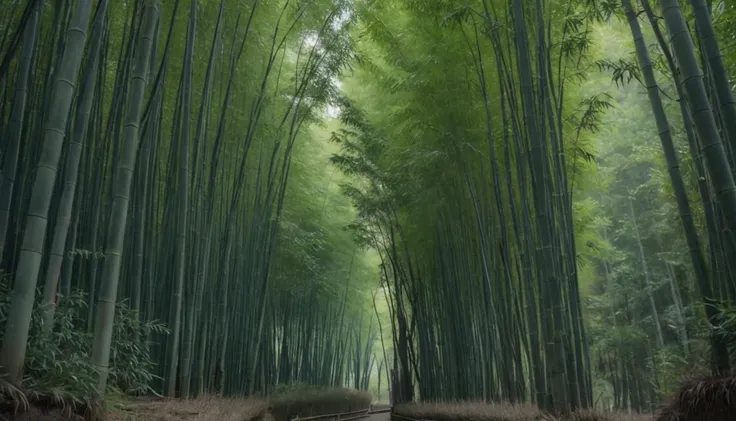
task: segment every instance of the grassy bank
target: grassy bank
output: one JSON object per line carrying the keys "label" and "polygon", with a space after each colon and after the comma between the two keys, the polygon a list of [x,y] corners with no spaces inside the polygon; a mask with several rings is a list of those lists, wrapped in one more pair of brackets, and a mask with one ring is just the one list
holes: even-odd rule
{"label": "grassy bank", "polygon": [[560,418],[542,413],[536,406],[529,404],[512,405],[508,404],[493,404],[485,402],[436,402],[403,404],[394,406],[392,413],[392,421],[547,421],[731,421],[736,419],[736,374],[725,376],[702,376],[685,379],[675,393],[671,396],[657,414],[645,414],[622,412],[579,411]]}
{"label": "grassy bank", "polygon": [[265,420],[268,413],[268,400],[259,398],[225,398],[214,396],[204,396],[194,399],[181,400],[177,399],[141,400],[123,405],[111,411],[107,419],[109,421],[248,421],[254,421]]}
{"label": "grassy bank", "polygon": [[252,397],[248,398],[223,398],[216,396],[205,396],[193,399],[182,400],[178,399],[141,399],[118,405],[109,413],[108,420],[115,421],[269,421],[289,421],[297,416],[304,417],[367,409],[371,403],[371,397],[368,393],[346,388],[329,388],[301,385],[280,388],[269,398]]}
{"label": "grassy bank", "polygon": [[654,421],[653,415],[618,413],[604,413],[592,411],[580,411],[560,419],[542,413],[535,405],[527,404],[512,405],[508,404],[493,404],[485,402],[436,402],[434,403],[414,403],[395,406],[392,413],[392,421],[430,420],[435,421],[538,421],[543,420],[558,421]]}
{"label": "grassy bank", "polygon": [[304,417],[355,411],[370,408],[373,396],[366,392],[345,388],[327,388],[304,385],[294,386],[276,391],[270,400],[274,421],[289,421],[297,416]]}

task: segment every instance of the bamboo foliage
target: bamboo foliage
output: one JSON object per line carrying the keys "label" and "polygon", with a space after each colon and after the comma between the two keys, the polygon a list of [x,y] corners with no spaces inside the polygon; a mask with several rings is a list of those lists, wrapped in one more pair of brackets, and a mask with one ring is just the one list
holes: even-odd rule
{"label": "bamboo foliage", "polygon": [[664,17],[664,21],[670,34],[673,52],[682,71],[684,89],[688,96],[693,122],[699,138],[702,143],[702,150],[706,160],[708,172],[713,183],[717,199],[722,203],[726,223],[732,232],[736,232],[736,217],[729,209],[736,209],[736,188],[724,148],[702,77],[702,72],[698,65],[692,38],[688,29],[677,0],[669,1],[659,1]]}
{"label": "bamboo foliage", "polygon": [[[693,219],[684,183],[680,174],[678,160],[673,142],[669,122],[659,92],[659,87],[656,80],[642,32],[632,5],[628,0],[622,0],[623,5],[635,43],[640,66],[644,75],[646,86],[655,116],[665,157],[667,161],[674,192],[677,197],[677,202],[691,256],[693,266],[705,305],[709,320],[714,324],[717,317],[717,309],[714,305],[711,283],[706,267]],[[711,339],[713,348],[716,356],[714,360],[716,371],[728,370],[729,363],[725,345],[717,335],[712,335]],[[660,333],[659,346],[663,348],[663,340]],[[643,249],[641,253],[643,258]]]}
{"label": "bamboo foliage", "polygon": [[[354,228],[359,238],[382,252],[386,287],[390,295],[396,357],[394,363],[395,401],[412,399],[415,388],[423,399],[451,398],[533,400],[548,409],[563,410],[592,405],[592,365],[577,274],[587,261],[597,262],[596,243],[588,239],[582,248],[577,244],[585,226],[580,216],[586,199],[575,197],[579,185],[588,183],[578,177],[595,157],[584,141],[598,133],[605,110],[612,109],[611,96],[597,94],[574,105],[569,98],[581,97],[575,85],[595,67],[613,71],[618,83],[636,72],[613,62],[587,58],[592,44],[590,26],[617,13],[616,2],[583,2],[571,6],[555,2],[479,1],[464,5],[439,2],[396,1],[383,8],[373,3],[363,10],[364,28],[372,43],[364,47],[361,71],[351,78],[342,118],[345,127],[334,135],[343,150],[332,161],[357,181],[344,189],[361,213]],[[709,282],[682,179],[677,175],[677,159],[666,138],[667,121],[657,115],[661,135],[682,220],[688,228],[687,244],[708,308],[708,320],[720,319],[710,284],[724,290],[730,283]],[[616,392],[618,404],[642,407],[657,400],[656,393],[643,397],[641,372],[650,368],[627,366],[628,360],[620,364],[630,384]],[[647,355],[664,352],[666,343],[659,298],[653,292],[662,284],[649,277],[641,290],[650,303],[646,314],[657,341]],[[726,196],[732,189],[710,192],[709,179],[726,173],[717,170],[718,174],[703,174],[706,192],[723,204],[713,211],[729,209]],[[638,262],[647,274],[648,258],[635,220],[626,234],[639,239]],[[710,220],[709,238],[728,252],[728,238],[723,244],[719,220]],[[728,366],[722,342],[713,335],[714,366]],[[681,103],[685,107],[697,103],[693,117],[708,105],[705,99]],[[392,25],[411,27],[418,35],[392,33]],[[706,143],[694,150],[713,155],[715,149]],[[443,63],[444,74],[437,73],[429,63]],[[677,287],[668,295],[679,302]],[[674,31],[677,37],[686,37],[686,31]],[[369,95],[370,90],[379,90],[383,96]],[[717,278],[729,276],[724,267]],[[670,282],[680,275],[669,271]],[[484,127],[482,144],[478,127]],[[708,141],[719,138],[712,131]],[[716,218],[731,218],[717,212]],[[650,94],[657,89],[649,82]],[[707,211],[713,204],[702,202]]]}
{"label": "bamboo foliage", "polygon": [[[586,111],[591,121],[569,124],[577,115],[564,96],[586,43],[586,34],[567,22],[563,28],[546,16],[564,14],[565,6],[556,2],[475,2],[466,6],[405,1],[383,8],[373,4],[363,10],[365,26],[373,44],[365,49],[364,64],[348,92],[341,118],[345,127],[334,135],[343,150],[332,161],[358,181],[344,188],[360,212],[355,234],[381,254],[386,288],[390,297],[394,337],[394,403],[412,399],[416,388],[421,399],[472,399],[534,401],[546,409],[565,410],[592,405],[590,366],[577,287],[576,253],[569,171],[581,165],[582,157],[567,159],[575,149],[573,133],[588,130],[605,106],[592,101]],[[404,32],[399,40],[386,34],[386,21],[396,24],[409,22],[414,31],[434,41],[431,51],[408,49],[408,45],[425,45]],[[425,69],[424,53],[452,66],[445,77]],[[385,93],[381,100],[366,97],[358,82]],[[406,104],[393,114],[377,111],[394,101]],[[403,165],[393,160],[407,152],[412,151]],[[405,190],[422,192],[411,198]]]}
{"label": "bamboo foliage", "polygon": [[[636,214],[636,221],[623,222],[604,218],[596,222],[609,232],[603,265],[608,284],[605,288],[609,306],[603,319],[605,325],[614,327],[612,333],[595,332],[596,353],[601,361],[596,371],[613,383],[613,407],[637,409],[655,407],[660,398],[671,391],[672,373],[670,368],[701,364],[716,372],[728,371],[732,359],[728,322],[735,284],[727,266],[733,255],[733,241],[726,212],[728,200],[714,190],[719,183],[706,158],[707,152],[733,170],[727,124],[722,118],[729,113],[720,99],[729,95],[716,89],[717,79],[727,78],[724,66],[709,66],[709,60],[719,60],[710,53],[716,35],[713,27],[704,18],[705,4],[691,1],[692,10],[676,2],[661,2],[660,7],[641,0],[642,14],[636,2],[621,2],[630,33],[634,38],[639,66],[623,61],[609,67],[621,89],[633,78],[643,86],[626,86],[625,107],[632,107],[631,94],[642,87],[647,91],[652,114],[651,132],[659,134],[661,157],[641,153],[654,145],[635,146],[640,156],[612,173],[610,194],[627,203],[628,214]],[[655,345],[638,342],[644,335],[657,329],[656,319],[670,321],[659,326],[665,339]],[[648,263],[647,277],[632,272],[628,263],[634,248],[637,261]],[[605,171],[611,171],[611,164],[625,154],[619,145],[619,151],[607,152]],[[706,140],[700,130],[710,114],[715,124]],[[620,211],[614,201],[603,199],[608,215],[617,215]],[[652,199],[658,185],[663,206]],[[642,295],[628,288],[631,281],[644,291]],[[596,318],[601,316],[600,303],[592,306]],[[639,16],[644,16],[649,27],[639,27]],[[673,98],[677,100],[674,113],[667,107]],[[646,297],[648,310],[643,312],[641,297]],[[693,355],[694,347],[703,350],[700,356]],[[614,2],[609,14],[619,13]],[[625,237],[633,233],[635,242],[627,241]],[[677,229],[671,233],[666,224],[673,224]],[[649,35],[653,38],[655,47],[647,44]],[[698,90],[699,84],[704,87],[705,97]],[[686,45],[698,47],[688,52]],[[624,187],[625,182],[634,183],[632,187]],[[704,332],[694,338],[691,332]],[[648,179],[642,170],[651,172]]]}

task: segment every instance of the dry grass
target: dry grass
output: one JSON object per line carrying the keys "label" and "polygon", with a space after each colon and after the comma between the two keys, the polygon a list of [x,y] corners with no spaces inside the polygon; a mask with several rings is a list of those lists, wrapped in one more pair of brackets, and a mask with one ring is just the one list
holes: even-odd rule
{"label": "dry grass", "polygon": [[631,414],[624,412],[604,412],[588,410],[581,410],[583,411],[578,411],[563,418],[561,421],[654,421],[656,417],[652,414],[632,413]]}
{"label": "dry grass", "polygon": [[81,416],[76,414],[69,414],[68,412],[60,410],[55,410],[45,411],[38,408],[34,407],[20,413],[8,412],[0,412],[0,420],[3,421],[77,421],[82,421],[85,419]]}
{"label": "dry grass", "polygon": [[[105,421],[288,421],[297,416],[304,417],[315,415],[322,415],[368,409],[373,398],[370,394],[351,389],[301,387],[287,391],[271,398],[224,398],[217,396],[204,396],[193,399],[137,398],[132,401],[126,399],[124,403],[113,404],[114,399],[108,399],[109,410],[95,411],[93,415],[100,415],[106,412]],[[81,415],[87,408],[75,407],[64,401],[36,398],[32,399],[13,388],[3,388],[0,382],[0,396],[6,396],[5,400],[0,400],[0,421],[84,421]],[[90,419],[97,419],[89,412]]]}
{"label": "dry grass", "polygon": [[213,396],[205,396],[187,400],[177,399],[140,400],[137,402],[131,403],[112,413],[107,417],[107,421],[254,421],[264,419],[268,411],[268,403],[265,399],[251,398],[224,398]]}
{"label": "dry grass", "polygon": [[736,373],[726,376],[705,376],[697,377],[687,380],[677,391],[668,405],[664,407],[658,417],[656,421],[731,421],[736,419]]}
{"label": "dry grass", "polygon": [[[701,377],[687,381],[672,398],[671,402],[656,415],[617,413],[603,413],[592,411],[581,411],[559,418],[543,414],[533,405],[492,404],[484,402],[443,402],[413,403],[397,405],[393,408],[392,421],[430,420],[435,421],[729,421],[736,420],[736,375],[720,377]],[[346,412],[367,409],[371,402],[371,394],[351,389],[308,388],[288,390],[270,398],[225,398],[210,396],[187,400],[143,398],[123,405],[107,417],[107,421],[288,421],[297,416],[304,417]],[[81,419],[67,411],[53,410],[48,412],[31,401],[31,410],[24,412],[29,402],[22,399],[14,399],[22,413],[15,415],[12,407],[0,408],[0,421],[12,420],[23,421],[64,421]]]}
{"label": "dry grass", "polygon": [[393,416],[393,421],[408,421],[402,417],[418,420],[449,421],[532,421],[539,420],[540,413],[536,406],[528,404],[513,405],[507,404],[491,404],[484,402],[430,402],[426,403],[413,403],[394,406],[393,413],[399,416]]}
{"label": "dry grass", "polygon": [[604,413],[592,411],[580,411],[560,418],[544,415],[533,405],[513,405],[505,404],[497,405],[481,402],[429,403],[398,405],[394,407],[393,421],[429,420],[436,421],[732,421],[736,420],[736,373],[725,376],[703,376],[692,378],[686,381],[673,396],[670,403],[661,410],[658,415],[618,413]]}
{"label": "dry grass", "polygon": [[372,401],[372,395],[366,392],[345,388],[334,388],[302,387],[287,391],[271,398],[272,415],[275,421],[289,421],[297,416],[304,417],[348,412],[368,409]]}
{"label": "dry grass", "polygon": [[11,420],[24,421],[28,420],[49,421],[65,420],[74,421],[82,421],[84,415],[91,414],[101,406],[85,401],[80,401],[69,394],[57,389],[50,389],[42,392],[31,390],[23,390],[4,380],[0,380],[0,421]]}
{"label": "dry grass", "polygon": [[485,402],[458,402],[448,403],[439,402],[435,403],[414,403],[395,406],[392,421],[430,420],[435,421],[654,421],[653,415],[617,413],[604,413],[593,411],[579,411],[562,418],[557,418],[542,413],[535,405],[527,404],[512,405],[508,404],[493,404]]}
{"label": "dry grass", "polygon": [[106,421],[287,421],[297,416],[319,415],[363,409],[368,409],[372,397],[368,394],[350,389],[300,389],[287,392],[268,400],[264,398],[224,398],[217,396],[205,396],[194,399],[183,400],[179,399],[142,399],[122,405],[115,411],[110,413]]}

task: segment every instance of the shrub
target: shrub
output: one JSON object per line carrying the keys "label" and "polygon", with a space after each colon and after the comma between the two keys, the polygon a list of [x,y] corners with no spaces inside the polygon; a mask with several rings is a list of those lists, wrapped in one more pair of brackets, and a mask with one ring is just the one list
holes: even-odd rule
{"label": "shrub", "polygon": [[457,402],[442,402],[410,403],[393,406],[392,421],[428,420],[437,421],[653,421],[653,416],[640,414],[612,413],[603,413],[585,410],[577,411],[560,418],[543,413],[533,404],[520,404],[514,405],[506,403],[495,404],[481,401],[461,401]]}
{"label": "shrub", "polygon": [[367,392],[346,388],[333,388],[300,384],[286,386],[282,385],[276,388],[270,400],[274,421],[288,421],[297,416],[302,417],[357,411],[369,408],[373,397]]}
{"label": "shrub", "polygon": [[46,333],[43,329],[43,318],[44,310],[38,303],[33,312],[24,369],[23,389],[31,402],[44,403],[44,406],[85,406],[88,398],[94,390],[97,378],[97,372],[90,359],[90,347],[92,336],[77,315],[86,313],[87,307],[82,294],[77,293],[60,300],[54,319],[54,329]]}
{"label": "shrub", "polygon": [[145,340],[152,334],[168,334],[169,332],[163,324],[155,321],[140,321],[136,316],[136,312],[124,303],[117,303],[111,348],[109,382],[116,391],[129,395],[137,395],[156,394],[150,385],[156,377],[153,373],[155,369],[155,365],[150,357],[150,351],[149,344]]}
{"label": "shrub", "polygon": [[[392,417],[393,421],[406,421],[402,417],[414,419],[440,421],[534,421],[539,419],[541,415],[536,406],[529,404],[514,405],[508,404],[491,404],[484,402],[428,402],[424,403],[410,403],[393,406]],[[393,417],[394,413],[399,417]]]}
{"label": "shrub", "polygon": [[601,412],[589,410],[581,410],[568,415],[559,421],[654,421],[654,414],[646,414],[631,412],[633,413],[628,413],[620,411],[618,412]]}
{"label": "shrub", "polygon": [[255,398],[224,398],[212,396],[201,396],[194,399],[167,399],[155,400],[147,399],[129,404],[109,416],[107,421],[126,421],[132,419],[136,421],[253,421],[264,420],[267,414],[268,403],[265,399]]}
{"label": "shrub", "polygon": [[[43,324],[44,309],[39,299],[33,309],[25,362],[22,391],[6,384],[3,391],[1,403],[5,411],[22,412],[31,404],[42,408],[60,408],[65,413],[84,413],[89,405],[89,399],[93,394],[97,381],[97,371],[91,361],[91,351],[93,335],[87,328],[88,307],[83,293],[76,292],[67,297],[60,297],[55,313],[53,330],[45,330]],[[147,344],[135,341],[133,333],[138,332],[140,338],[144,338],[151,332],[165,332],[163,325],[155,322],[138,322],[134,312],[123,303],[117,303],[112,343],[108,391],[130,394],[141,394],[151,391],[150,383],[154,377]],[[4,329],[10,305],[10,295],[6,284],[0,282],[0,329]]]}
{"label": "shrub", "polygon": [[736,374],[726,376],[705,376],[693,378],[685,382],[674,395],[671,402],[663,409],[656,421],[724,421],[733,420],[736,413]]}

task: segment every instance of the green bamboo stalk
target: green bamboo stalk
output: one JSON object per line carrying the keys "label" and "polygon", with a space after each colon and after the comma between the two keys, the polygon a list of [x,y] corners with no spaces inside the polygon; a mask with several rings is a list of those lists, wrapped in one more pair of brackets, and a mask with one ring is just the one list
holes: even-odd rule
{"label": "green bamboo stalk", "polygon": [[95,323],[95,338],[92,350],[92,362],[99,371],[99,378],[96,390],[100,398],[104,397],[107,382],[111,340],[121,259],[132,178],[139,138],[139,127],[145,89],[155,27],[159,17],[160,9],[158,0],[147,0],[143,10],[143,24],[138,38],[131,81],[130,97],[127,110],[124,131],[124,143],[116,170],[117,176],[111,213],[108,228],[108,240],[103,269],[101,288],[96,310]]}
{"label": "green bamboo stalk", "polygon": [[38,273],[40,269],[49,211],[68,119],[87,36],[87,30],[91,9],[91,1],[81,0],[76,3],[67,33],[67,40],[48,105],[48,113],[41,152],[33,185],[32,194],[26,218],[25,230],[17,269],[12,297],[12,303],[5,330],[0,358],[0,369],[13,384],[21,382],[31,316]]}

